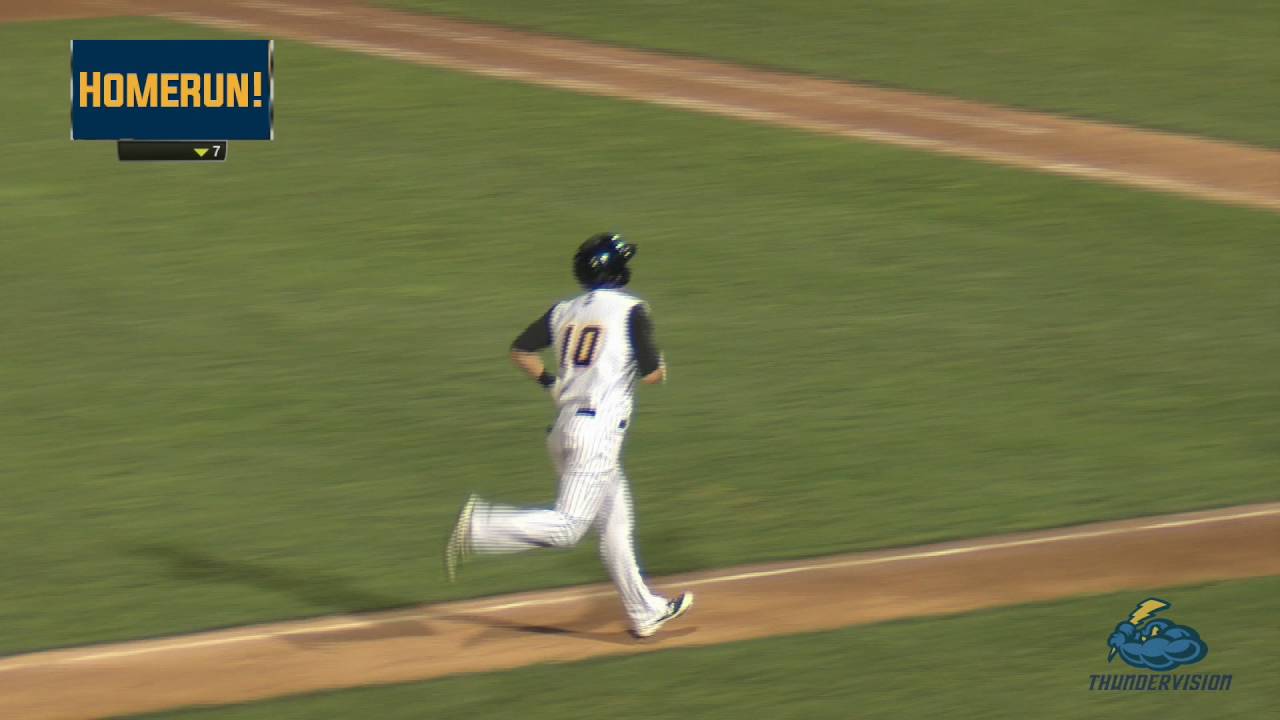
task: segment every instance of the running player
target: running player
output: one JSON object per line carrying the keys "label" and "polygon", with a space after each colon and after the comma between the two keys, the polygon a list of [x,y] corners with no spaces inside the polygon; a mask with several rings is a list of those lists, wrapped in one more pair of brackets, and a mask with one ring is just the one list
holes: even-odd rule
{"label": "running player", "polygon": [[[515,340],[510,351],[513,363],[550,392],[559,413],[546,442],[560,482],[555,508],[521,508],[490,503],[472,495],[461,510],[445,551],[446,572],[453,582],[459,562],[472,553],[511,553],[539,547],[572,548],[592,526],[600,535],[600,554],[620,595],[634,636],[647,637],[691,608],[694,594],[686,592],[670,600],[651,592],[640,574],[633,541],[633,506],[629,484],[619,460],[632,409],[635,383],[656,384],[666,380],[666,365],[656,347],[646,304],[622,290],[630,278],[629,263],[637,248],[615,233],[594,235],[581,245],[574,257],[574,273],[585,293],[554,305]],[[539,352],[555,344],[559,374],[546,370]]]}

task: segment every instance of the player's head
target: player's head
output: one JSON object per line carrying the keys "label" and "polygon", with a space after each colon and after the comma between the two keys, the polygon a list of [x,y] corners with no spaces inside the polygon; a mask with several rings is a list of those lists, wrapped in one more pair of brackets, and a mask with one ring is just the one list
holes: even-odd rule
{"label": "player's head", "polygon": [[630,270],[626,265],[636,253],[636,246],[626,242],[618,233],[600,233],[589,238],[581,245],[574,257],[574,274],[579,283],[585,288],[591,289],[624,287],[630,280]]}

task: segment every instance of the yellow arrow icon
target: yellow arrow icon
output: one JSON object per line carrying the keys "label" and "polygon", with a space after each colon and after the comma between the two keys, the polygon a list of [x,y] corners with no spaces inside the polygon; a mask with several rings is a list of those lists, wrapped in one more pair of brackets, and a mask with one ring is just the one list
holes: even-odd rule
{"label": "yellow arrow icon", "polygon": [[208,148],[194,148],[194,152],[200,157],[202,157],[208,152]]}

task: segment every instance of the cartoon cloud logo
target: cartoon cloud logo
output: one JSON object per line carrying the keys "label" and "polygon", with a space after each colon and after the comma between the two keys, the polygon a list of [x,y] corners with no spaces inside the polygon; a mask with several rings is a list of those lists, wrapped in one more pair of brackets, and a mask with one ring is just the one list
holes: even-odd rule
{"label": "cartoon cloud logo", "polygon": [[1153,614],[1172,606],[1167,602],[1151,597],[1138,605],[1127,621],[1119,623],[1111,634],[1107,643],[1111,650],[1108,657],[1109,663],[1118,654],[1122,660],[1133,667],[1158,671],[1170,671],[1180,666],[1199,662],[1207,655],[1208,647],[1194,629],[1176,623],[1168,619],[1148,620]]}

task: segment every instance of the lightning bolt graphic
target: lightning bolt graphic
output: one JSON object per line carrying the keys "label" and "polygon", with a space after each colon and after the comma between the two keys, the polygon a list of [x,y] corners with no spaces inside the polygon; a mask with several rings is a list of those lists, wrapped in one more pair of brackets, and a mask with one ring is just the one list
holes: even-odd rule
{"label": "lightning bolt graphic", "polygon": [[[1171,606],[1170,604],[1155,598],[1149,598],[1138,605],[1128,618],[1129,623],[1137,627],[1144,621],[1156,613]],[[1110,648],[1108,656],[1108,663],[1112,660],[1117,652],[1117,648]]]}
{"label": "lightning bolt graphic", "polygon": [[1149,617],[1159,611],[1171,606],[1167,603],[1156,598],[1150,598],[1139,604],[1129,618],[1128,622],[1136,627]]}

